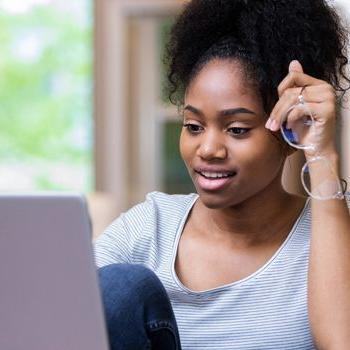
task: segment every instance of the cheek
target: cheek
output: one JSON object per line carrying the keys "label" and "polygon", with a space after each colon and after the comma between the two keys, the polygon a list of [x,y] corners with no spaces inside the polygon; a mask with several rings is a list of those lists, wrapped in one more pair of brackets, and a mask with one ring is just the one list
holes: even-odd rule
{"label": "cheek", "polygon": [[179,142],[179,149],[181,157],[187,165],[188,152],[189,153],[188,147],[188,143],[186,139],[185,131],[184,128],[181,132]]}
{"label": "cheek", "polygon": [[245,152],[242,151],[241,154],[243,156],[242,160],[245,164],[248,171],[259,176],[263,176],[263,174],[270,173],[274,173],[280,168],[283,163],[284,158],[283,154],[282,145],[273,136],[269,135],[261,135],[259,138],[255,139],[253,144],[246,148]]}

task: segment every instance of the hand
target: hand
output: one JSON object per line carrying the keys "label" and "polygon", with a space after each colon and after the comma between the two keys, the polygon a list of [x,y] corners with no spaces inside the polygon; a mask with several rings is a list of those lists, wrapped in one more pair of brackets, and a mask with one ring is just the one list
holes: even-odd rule
{"label": "hand", "polygon": [[[308,139],[312,139],[317,151],[318,155],[336,154],[335,144],[336,96],[333,86],[322,80],[316,79],[304,73],[301,64],[297,61],[292,61],[289,66],[289,73],[280,84],[278,88],[279,100],[273,109],[265,126],[272,131],[277,131],[280,127],[282,117],[290,107],[298,103],[298,97],[303,87],[305,86],[302,94],[309,109],[312,111],[315,123],[312,129],[312,135],[308,135]],[[315,153],[305,149],[305,155],[307,158],[315,155]],[[292,118],[302,118],[301,113],[295,113]]]}

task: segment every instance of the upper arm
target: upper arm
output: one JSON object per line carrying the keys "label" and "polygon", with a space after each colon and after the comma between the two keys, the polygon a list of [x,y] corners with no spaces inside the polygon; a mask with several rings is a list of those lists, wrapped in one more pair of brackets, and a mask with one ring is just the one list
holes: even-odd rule
{"label": "upper arm", "polygon": [[128,241],[126,235],[126,231],[123,216],[125,215],[123,214],[115,220],[94,243],[94,250],[95,260],[97,267],[101,267],[107,265],[115,263],[126,263],[130,262],[129,253]]}
{"label": "upper arm", "polygon": [[98,267],[116,263],[133,263],[133,252],[145,238],[145,231],[149,230],[149,222],[153,222],[155,225],[156,215],[156,204],[154,200],[154,196],[150,193],[146,197],[145,201],[136,205],[118,217],[99,237],[95,242],[94,246],[95,262]]}

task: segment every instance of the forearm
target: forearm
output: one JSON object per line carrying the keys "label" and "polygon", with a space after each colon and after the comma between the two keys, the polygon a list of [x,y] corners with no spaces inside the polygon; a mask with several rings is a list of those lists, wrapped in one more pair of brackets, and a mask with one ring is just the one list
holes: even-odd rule
{"label": "forearm", "polygon": [[[319,350],[345,350],[349,348],[350,340],[350,216],[345,200],[336,200],[325,200],[327,201],[312,200],[312,230],[308,286],[309,314],[312,331]],[[317,181],[320,176],[327,176],[327,174],[310,169],[311,183]],[[333,167],[337,170],[337,156],[332,159]]]}

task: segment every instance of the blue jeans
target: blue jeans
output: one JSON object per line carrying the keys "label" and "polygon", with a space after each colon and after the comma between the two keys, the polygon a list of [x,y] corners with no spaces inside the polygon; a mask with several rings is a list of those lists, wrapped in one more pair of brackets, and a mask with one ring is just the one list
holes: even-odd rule
{"label": "blue jeans", "polygon": [[107,327],[111,350],[144,350],[148,349],[157,350],[181,350],[179,335],[175,317],[167,294],[159,278],[150,270],[142,265],[120,264],[112,264],[99,269],[98,271]]}

